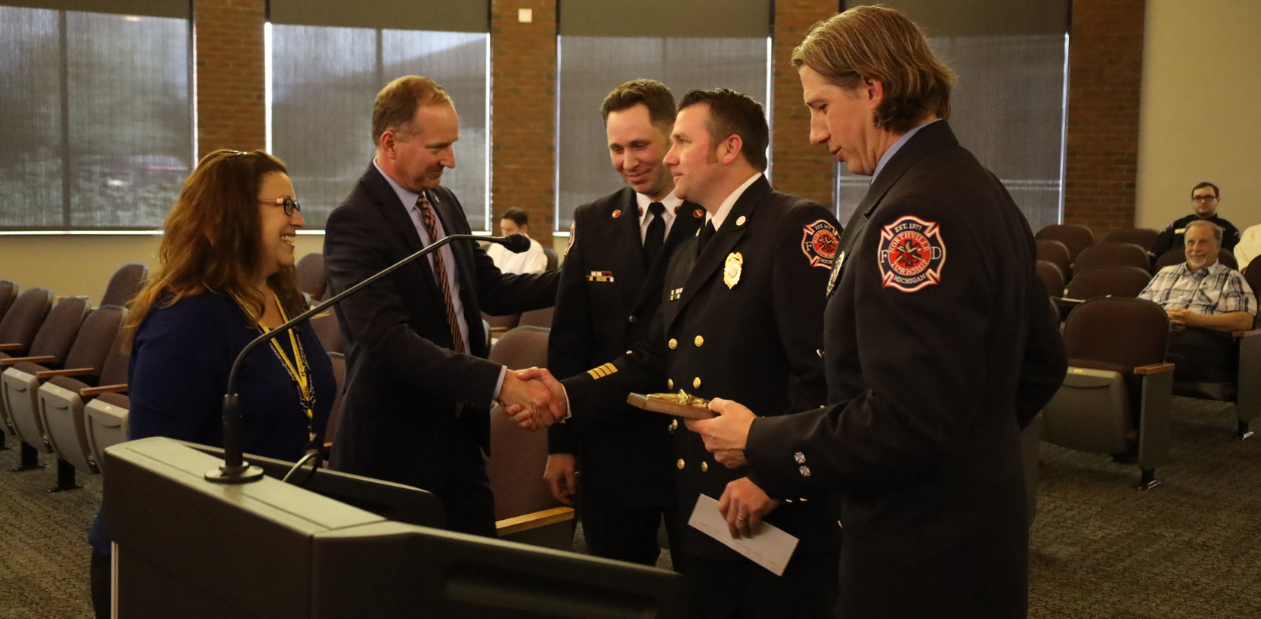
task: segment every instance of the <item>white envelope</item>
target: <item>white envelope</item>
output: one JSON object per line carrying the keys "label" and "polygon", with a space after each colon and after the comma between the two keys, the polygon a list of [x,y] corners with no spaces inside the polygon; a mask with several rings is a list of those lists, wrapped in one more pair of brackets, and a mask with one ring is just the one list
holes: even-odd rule
{"label": "white envelope", "polygon": [[706,495],[701,494],[687,524],[708,535],[777,575],[781,577],[799,541],[799,539],[765,522],[761,524],[759,532],[751,538],[733,538],[726,521],[718,508],[718,501]]}

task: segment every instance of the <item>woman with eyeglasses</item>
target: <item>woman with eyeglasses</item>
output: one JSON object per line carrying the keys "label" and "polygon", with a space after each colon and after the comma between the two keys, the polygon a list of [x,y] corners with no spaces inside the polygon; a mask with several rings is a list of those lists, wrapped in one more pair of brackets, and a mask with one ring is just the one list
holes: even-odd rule
{"label": "woman with eyeglasses", "polygon": [[[218,150],[205,156],[187,180],[165,223],[158,266],[142,291],[133,299],[123,341],[129,348],[130,438],[161,436],[222,447],[221,405],[232,363],[248,342],[305,310],[305,302],[295,280],[295,232],[305,225],[285,164],[267,153]],[[238,371],[243,452],[294,462],[320,445],[336,388],[331,362],[310,326],[303,324],[249,352]],[[109,545],[99,515],[88,538],[92,545],[92,595],[98,618],[109,616]]]}

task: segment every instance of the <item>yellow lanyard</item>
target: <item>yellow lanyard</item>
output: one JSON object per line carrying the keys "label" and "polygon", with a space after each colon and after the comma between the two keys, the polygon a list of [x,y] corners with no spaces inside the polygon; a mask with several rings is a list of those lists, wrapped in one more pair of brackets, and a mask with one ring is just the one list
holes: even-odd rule
{"label": "yellow lanyard", "polygon": [[[291,327],[288,333],[295,359],[290,360],[276,337],[270,340],[271,347],[278,357],[299,389],[300,403],[306,414],[308,422],[308,431],[310,440],[314,440],[315,436],[311,423],[313,419],[315,396],[309,374],[309,365],[306,360],[304,352]],[[288,318],[278,297],[273,293],[282,322],[288,322]],[[271,330],[265,325],[260,317],[257,324],[265,334]]]}

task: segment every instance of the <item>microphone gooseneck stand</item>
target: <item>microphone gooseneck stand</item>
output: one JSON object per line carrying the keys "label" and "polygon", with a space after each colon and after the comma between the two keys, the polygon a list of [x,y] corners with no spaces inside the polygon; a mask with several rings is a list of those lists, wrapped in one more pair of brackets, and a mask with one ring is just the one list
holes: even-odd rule
{"label": "microphone gooseneck stand", "polygon": [[244,357],[257,346],[266,343],[298,324],[336,304],[348,296],[392,273],[396,270],[455,240],[489,241],[503,245],[516,254],[530,249],[530,242],[527,236],[516,234],[505,237],[486,237],[469,234],[454,234],[446,236],[353,286],[249,342],[237,356],[230,371],[222,407],[223,424],[224,464],[205,473],[205,479],[211,482],[226,484],[243,484],[260,480],[263,476],[263,470],[244,461],[241,443],[241,418],[236,383],[237,374]]}

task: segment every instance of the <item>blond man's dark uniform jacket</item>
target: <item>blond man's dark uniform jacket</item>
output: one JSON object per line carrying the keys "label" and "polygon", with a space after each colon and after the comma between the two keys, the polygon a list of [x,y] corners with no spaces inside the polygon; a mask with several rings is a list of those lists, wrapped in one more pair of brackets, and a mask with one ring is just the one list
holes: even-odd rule
{"label": "blond man's dark uniform jacket", "polygon": [[944,120],[924,127],[890,158],[853,216],[845,232],[825,316],[825,362],[829,391],[826,409],[754,421],[745,453],[752,466],[750,478],[773,497],[833,495],[840,502],[845,535],[841,556],[841,616],[871,618],[948,617],[1023,618],[1027,609],[1027,520],[1019,432],[1058,388],[1066,371],[1065,351],[1035,269],[1035,243],[1026,221],[1000,182],[958,143]]}
{"label": "blond man's dark uniform jacket", "polygon": [[[449,529],[494,535],[493,508],[481,453],[489,449],[489,409],[502,366],[489,361],[480,311],[502,315],[553,305],[559,272],[525,275],[502,274],[476,242],[456,241],[451,244],[468,333],[467,354],[455,353],[444,299],[427,257],[418,259],[343,301],[337,311],[349,363],[332,463],[334,469],[423,488],[437,494],[447,508]],[[376,166],[371,164],[351,193],[328,219],[324,246],[326,275],[333,293],[341,292],[424,247],[407,209]],[[466,234],[471,231],[459,201],[449,189],[439,187],[429,191],[429,201],[446,234]]]}
{"label": "blond man's dark uniform jacket", "polygon": [[[715,234],[698,254],[699,237],[688,238],[675,252],[665,278],[664,298],[650,335],[633,353],[564,381],[576,417],[630,393],[685,392],[706,399],[717,397],[737,400],[761,416],[775,416],[818,407],[826,401],[823,368],[817,351],[822,344],[822,316],[825,286],[839,236],[833,214],[815,202],[773,191],[765,178],[759,178],[739,197]],[[731,470],[716,462],[699,437],[671,417],[660,414],[659,426],[671,429],[675,450],[671,464],[675,469],[680,518],[686,523],[701,493],[719,499],[728,482],[746,476],[747,469]],[[801,539],[796,553],[835,553],[840,531],[823,502],[795,502],[781,505],[765,519]],[[711,559],[749,561],[687,524],[681,526],[684,553]]]}

